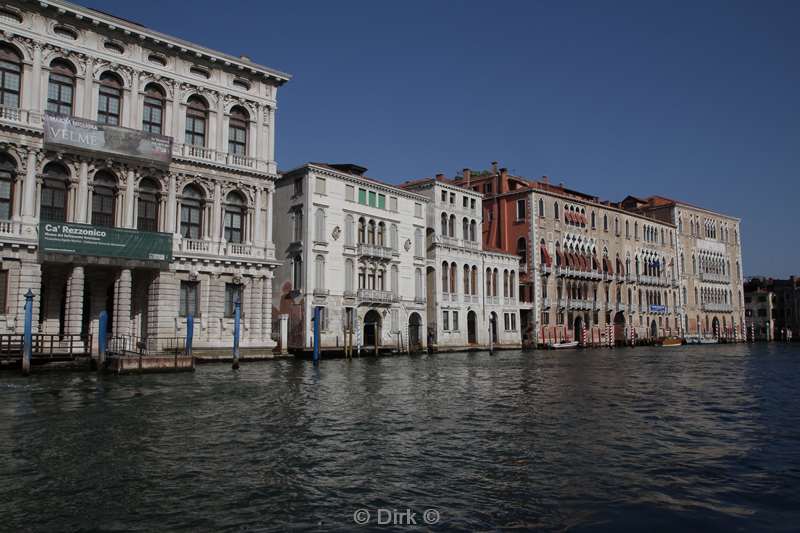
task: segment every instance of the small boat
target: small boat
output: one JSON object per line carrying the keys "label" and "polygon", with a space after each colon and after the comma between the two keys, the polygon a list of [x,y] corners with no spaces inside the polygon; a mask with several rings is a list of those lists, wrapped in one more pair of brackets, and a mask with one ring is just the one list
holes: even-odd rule
{"label": "small boat", "polygon": [[561,342],[549,343],[548,346],[551,349],[562,349],[575,348],[579,345],[579,341],[572,341],[570,342]]}
{"label": "small boat", "polygon": [[683,344],[682,339],[681,339],[677,337],[668,337],[664,339],[663,339],[661,343],[662,348],[663,347],[673,347],[680,346]]}

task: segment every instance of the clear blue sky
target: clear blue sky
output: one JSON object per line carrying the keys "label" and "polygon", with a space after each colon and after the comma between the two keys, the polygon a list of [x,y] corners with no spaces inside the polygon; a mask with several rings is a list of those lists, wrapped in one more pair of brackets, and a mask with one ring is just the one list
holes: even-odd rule
{"label": "clear blue sky", "polygon": [[663,194],[743,218],[744,274],[782,276],[800,272],[799,222],[796,214],[800,145],[800,2],[532,2],[489,2],[203,1],[184,2],[143,0],[101,2],[92,0],[83,3],[140,22],[146,26],[232,54],[247,54],[255,61],[292,74],[295,78],[279,91],[277,155],[280,168],[288,169],[307,161],[354,162],[369,167],[369,175],[392,182],[443,172],[450,175],[465,167],[486,169],[493,160],[524,177],[550,176],[552,180],[614,201],[633,195]]}

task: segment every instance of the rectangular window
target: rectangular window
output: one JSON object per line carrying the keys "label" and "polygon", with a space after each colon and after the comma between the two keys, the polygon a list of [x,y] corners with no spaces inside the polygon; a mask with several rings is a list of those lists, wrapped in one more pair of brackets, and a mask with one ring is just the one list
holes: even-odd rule
{"label": "rectangular window", "polygon": [[447,201],[447,191],[444,191],[444,189],[441,193],[441,199],[442,203],[446,203]]}
{"label": "rectangular window", "polygon": [[242,284],[225,283],[225,301],[224,316],[227,318],[232,318],[235,314],[235,303],[240,301],[240,313],[241,315],[242,291]]}
{"label": "rectangular window", "polygon": [[355,201],[355,190],[354,186],[350,185],[346,185],[345,195],[346,199],[346,200],[351,202]]}
{"label": "rectangular window", "polygon": [[415,206],[414,216],[417,218],[422,218],[422,204],[416,202],[414,208]]}
{"label": "rectangular window", "polygon": [[186,316],[191,315],[196,317],[199,313],[199,300],[198,296],[199,290],[199,282],[193,281],[180,281],[180,307],[179,312],[180,316]]}
{"label": "rectangular window", "polygon": [[228,142],[229,146],[228,150],[231,154],[243,156],[246,156],[247,152],[247,132],[246,125],[239,123],[237,123],[232,120],[229,126],[229,137]]}
{"label": "rectangular window", "polygon": [[7,295],[8,275],[8,270],[0,270],[0,314],[6,314]]}
{"label": "rectangular window", "polygon": [[380,209],[385,209],[385,204],[386,196],[382,194],[378,194],[377,203],[377,207]]}
{"label": "rectangular window", "polygon": [[121,92],[118,88],[101,85],[99,89],[98,111],[97,122],[112,125],[119,125],[121,112]]}
{"label": "rectangular window", "polygon": [[303,194],[303,182],[302,178],[297,178],[294,182],[294,196],[299,196]]}
{"label": "rectangular window", "polygon": [[[320,320],[320,331],[327,331],[329,325],[328,321],[329,319],[328,315],[327,308],[322,306],[318,306],[320,312],[319,316]],[[312,319],[313,321],[313,314]]]}
{"label": "rectangular window", "polygon": [[365,189],[359,188],[359,192],[358,201],[359,204],[366,205],[367,203],[367,192]]}
{"label": "rectangular window", "polygon": [[516,210],[516,221],[524,221],[526,217],[526,199],[518,199],[516,205],[517,209]]}
{"label": "rectangular window", "polygon": [[484,193],[488,193],[486,194],[492,193],[492,184],[490,183],[488,183],[484,185]]}
{"label": "rectangular window", "polygon": [[323,178],[318,177],[316,178],[315,187],[315,191],[317,194],[326,195],[326,180]]}
{"label": "rectangular window", "polygon": [[510,330],[510,322],[509,315],[508,313],[504,313],[504,327],[506,331]]}
{"label": "rectangular window", "polygon": [[455,193],[450,193],[450,204],[455,204],[455,201],[456,197]]}
{"label": "rectangular window", "polygon": [[392,309],[391,314],[391,327],[393,332],[395,332],[399,330],[399,310],[397,309]]}
{"label": "rectangular window", "polygon": [[68,116],[72,114],[73,91],[74,81],[72,77],[57,73],[51,71],[48,87],[48,93],[47,110],[51,112]]}
{"label": "rectangular window", "polygon": [[396,197],[390,197],[389,200],[389,210],[392,212],[398,212],[398,198]]}
{"label": "rectangular window", "polygon": [[163,100],[158,99],[151,96],[145,96],[143,104],[143,123],[142,127],[143,131],[158,134],[162,133],[163,104]]}
{"label": "rectangular window", "polygon": [[369,191],[368,196],[368,205],[372,207],[375,207],[377,202],[376,199],[376,193],[373,191]]}
{"label": "rectangular window", "polygon": [[474,198],[470,200],[470,209],[475,210],[476,208],[476,201]]}
{"label": "rectangular window", "polygon": [[467,209],[469,205],[469,201],[468,197],[464,196],[462,198],[462,207],[466,209]]}
{"label": "rectangular window", "polygon": [[458,311],[453,311],[452,315],[453,330],[458,332],[459,328],[459,315]]}
{"label": "rectangular window", "polygon": [[511,321],[511,327],[512,331],[516,331],[517,330],[516,321],[516,315],[515,313],[511,313],[510,315]]}
{"label": "rectangular window", "polygon": [[445,331],[449,331],[449,313],[446,309],[443,312],[443,330]]}

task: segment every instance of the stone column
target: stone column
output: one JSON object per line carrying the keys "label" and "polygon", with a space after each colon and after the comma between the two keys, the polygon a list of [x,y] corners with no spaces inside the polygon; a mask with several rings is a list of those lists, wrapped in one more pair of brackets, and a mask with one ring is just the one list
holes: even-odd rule
{"label": "stone column", "polygon": [[212,206],[212,212],[209,218],[210,222],[207,233],[211,240],[216,241],[220,240],[222,235],[221,206],[221,184],[218,182],[214,182],[214,194]]}
{"label": "stone column", "polygon": [[42,76],[41,64],[42,54],[42,47],[40,43],[34,43],[33,60],[32,64],[31,77],[33,81],[31,87],[30,96],[31,100],[28,104],[28,108],[34,111],[40,112],[42,109],[42,100],[41,96]]}
{"label": "stone column", "polygon": [[67,335],[80,335],[82,327],[83,311],[83,297],[85,282],[84,266],[74,266],[67,280],[67,285],[65,307],[65,330]]}
{"label": "stone column", "polygon": [[214,144],[209,146],[214,148],[221,153],[227,153],[227,148],[224,144],[224,139],[227,133],[226,129],[225,103],[221,94],[217,97],[217,111],[215,121],[217,129],[216,133],[216,137],[212,137]]}
{"label": "stone column", "polygon": [[25,294],[29,288],[34,294],[32,311],[33,317],[32,329],[33,333],[39,333],[39,310],[42,300],[42,278],[41,265],[35,259],[31,262],[23,260],[20,267],[16,309],[17,315],[18,332],[22,332],[24,327],[25,315],[24,309],[25,305]]}
{"label": "stone column", "polygon": [[177,195],[176,193],[176,179],[174,174],[170,174],[168,184],[168,194],[166,208],[166,222],[164,231],[171,233],[177,233],[176,224]]}
{"label": "stone column", "polygon": [[93,108],[94,79],[93,81],[93,64],[94,60],[90,57],[86,61],[84,81],[84,88],[82,112],[81,117],[88,118],[93,120],[97,117]]}
{"label": "stone column", "polygon": [[127,186],[125,196],[125,214],[124,227],[131,228],[136,228],[135,211],[135,174],[134,170],[128,170],[127,175]]}
{"label": "stone column", "polygon": [[89,195],[88,190],[88,164],[85,160],[80,162],[79,174],[79,178],[76,196],[74,221],[80,223],[88,223],[88,199]]}
{"label": "stone column", "polygon": [[267,207],[265,215],[266,221],[266,234],[264,237],[267,249],[271,249],[274,247],[273,234],[273,200],[274,192],[270,187],[267,191]]}
{"label": "stone column", "polygon": [[250,286],[250,297],[251,303],[250,307],[251,313],[249,318],[250,322],[250,333],[251,341],[260,345],[263,337],[263,326],[262,328],[263,314],[262,310],[263,304],[263,279],[259,277],[253,277]]}
{"label": "stone column", "polygon": [[266,133],[267,145],[266,158],[268,162],[269,172],[274,173],[277,171],[274,154],[275,154],[275,129],[276,115],[274,107],[270,107],[268,112],[269,116],[269,122]]}
{"label": "stone column", "polygon": [[288,314],[282,314],[279,316],[280,324],[280,352],[283,356],[288,354]]}
{"label": "stone column", "polygon": [[24,180],[22,214],[23,220],[27,222],[32,222],[35,217],[35,195],[37,187],[37,175],[36,170],[37,162],[36,151],[32,149],[27,153],[26,172]]}
{"label": "stone column", "polygon": [[114,303],[113,326],[113,332],[114,336],[130,335],[131,309],[132,297],[131,293],[132,285],[132,274],[130,269],[122,269],[114,284]]}
{"label": "stone column", "polygon": [[255,140],[254,147],[251,156],[259,160],[264,159],[265,150],[263,146],[264,132],[264,106],[259,105],[257,109],[255,133]]}
{"label": "stone column", "polygon": [[[162,271],[157,273],[148,287],[147,298],[147,322],[146,329],[149,338],[161,337],[171,337],[176,335],[175,318],[178,314],[178,284],[173,272]],[[194,331],[198,331],[198,325]]]}
{"label": "stone column", "polygon": [[263,222],[262,201],[263,190],[259,188],[256,188],[255,201],[255,211],[252,238],[257,246],[263,246],[262,226]]}

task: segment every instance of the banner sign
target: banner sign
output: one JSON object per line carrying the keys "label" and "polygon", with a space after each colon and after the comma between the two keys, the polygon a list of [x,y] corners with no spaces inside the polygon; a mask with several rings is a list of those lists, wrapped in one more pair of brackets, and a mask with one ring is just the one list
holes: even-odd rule
{"label": "banner sign", "polygon": [[666,306],[662,305],[650,305],[650,311],[653,312],[665,312],[666,310]]}
{"label": "banner sign", "polygon": [[137,130],[104,124],[89,120],[50,113],[44,116],[44,142],[46,147],[66,147],[130,157],[156,164],[170,164],[172,152],[172,138]]}
{"label": "banner sign", "polygon": [[39,222],[39,247],[41,252],[139,260],[172,261],[172,235],[168,233],[152,232],[145,232],[132,229],[102,227],[84,224],[55,222]]}

